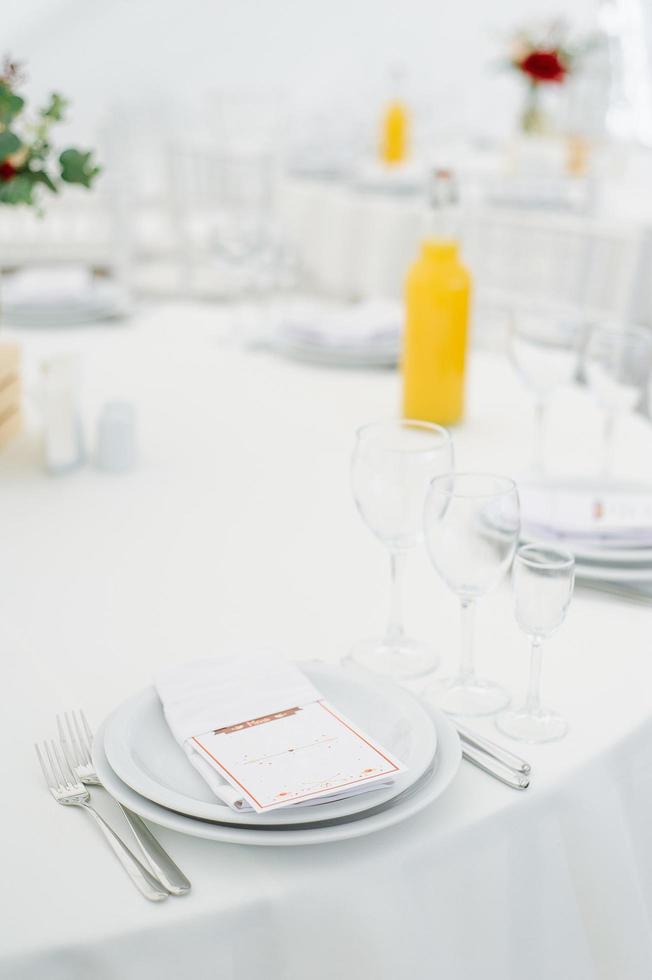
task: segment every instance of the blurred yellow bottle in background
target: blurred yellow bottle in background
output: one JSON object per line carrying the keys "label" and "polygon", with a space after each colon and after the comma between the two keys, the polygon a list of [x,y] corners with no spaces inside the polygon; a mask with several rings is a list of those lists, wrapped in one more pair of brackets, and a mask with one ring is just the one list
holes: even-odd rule
{"label": "blurred yellow bottle in background", "polygon": [[383,114],[381,126],[380,153],[381,160],[384,164],[392,166],[402,163],[407,159],[409,153],[410,123],[410,115],[407,105],[401,96],[402,80],[403,74],[400,69],[393,69],[392,74],[392,92]]}
{"label": "blurred yellow bottle in background", "polygon": [[469,273],[460,260],[457,241],[456,189],[452,176],[446,171],[438,171],[434,176],[431,196],[432,212],[431,231],[422,244],[420,254],[408,272],[405,295],[406,313],[402,355],[403,417],[450,425],[462,419],[464,408],[464,388],[471,280]]}

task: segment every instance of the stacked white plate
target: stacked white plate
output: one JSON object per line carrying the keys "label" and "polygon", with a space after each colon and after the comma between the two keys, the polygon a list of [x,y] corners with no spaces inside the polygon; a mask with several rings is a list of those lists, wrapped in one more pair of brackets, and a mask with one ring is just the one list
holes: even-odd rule
{"label": "stacked white plate", "polygon": [[429,805],[449,786],[461,763],[461,748],[455,728],[445,716],[426,707],[406,691],[352,668],[313,663],[301,664],[301,668],[325,697],[409,767],[390,786],[336,801],[307,807],[289,807],[261,814],[236,811],[217,800],[174,739],[166,723],[155,688],[145,689],[116,709],[96,733],[93,755],[98,775],[108,791],[124,805],[146,819],[182,833],[224,842],[276,846],[322,843],[366,835],[401,822]]}
{"label": "stacked white plate", "polygon": [[652,525],[628,528],[606,526],[597,521],[594,530],[584,528],[573,533],[563,520],[564,515],[554,506],[555,500],[562,501],[569,493],[592,494],[597,501],[610,495],[617,495],[621,501],[629,498],[639,510],[642,503],[652,511],[652,487],[623,483],[612,483],[607,486],[586,481],[551,483],[538,485],[535,490],[549,492],[551,503],[551,516],[543,524],[538,514],[536,522],[528,507],[528,488],[524,487],[521,492],[523,511],[522,539],[526,543],[547,541],[569,550],[575,556],[577,577],[588,581],[622,583],[652,583]]}
{"label": "stacked white plate", "polygon": [[370,301],[341,309],[327,310],[306,306],[281,319],[276,329],[273,344],[276,350],[288,357],[321,365],[356,368],[383,368],[396,366],[398,360],[401,331],[401,311],[395,304],[377,301]]}

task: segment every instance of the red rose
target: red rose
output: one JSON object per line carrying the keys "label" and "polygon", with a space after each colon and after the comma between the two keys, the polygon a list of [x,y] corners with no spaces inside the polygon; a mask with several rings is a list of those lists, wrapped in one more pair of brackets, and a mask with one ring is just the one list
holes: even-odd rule
{"label": "red rose", "polygon": [[556,51],[537,50],[532,52],[519,63],[518,67],[536,83],[541,82],[562,82],[566,75],[567,69],[560,59]]}
{"label": "red rose", "polygon": [[16,171],[16,167],[8,160],[4,160],[0,165],[0,181],[7,182],[14,178]]}

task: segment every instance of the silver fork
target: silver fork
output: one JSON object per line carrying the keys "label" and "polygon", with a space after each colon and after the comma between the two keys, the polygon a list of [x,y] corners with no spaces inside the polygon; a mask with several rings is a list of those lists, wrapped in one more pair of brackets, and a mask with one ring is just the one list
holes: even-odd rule
{"label": "silver fork", "polygon": [[[191,883],[163,848],[140,817],[112,797],[124,816],[150,869],[168,891],[174,895],[183,895],[191,889]],[[77,777],[83,784],[102,786],[94,766],[91,754],[93,735],[83,711],[64,713],[65,729],[61,717],[57,714],[57,727],[62,748],[70,765]]]}
{"label": "silver fork", "polygon": [[65,806],[78,806],[90,814],[99,826],[112,849],[133,882],[142,894],[151,901],[161,901],[167,899],[169,893],[162,886],[141,863],[95,809],[90,805],[90,793],[74,775],[62,751],[55,741],[44,741],[42,745],[43,751],[35,744],[36,752],[48,787],[55,800]]}

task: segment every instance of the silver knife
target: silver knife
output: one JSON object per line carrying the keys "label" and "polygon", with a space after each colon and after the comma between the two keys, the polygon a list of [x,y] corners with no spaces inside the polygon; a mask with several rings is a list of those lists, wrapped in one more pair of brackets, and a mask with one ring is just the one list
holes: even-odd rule
{"label": "silver knife", "polygon": [[477,749],[467,744],[462,745],[462,754],[465,759],[486,773],[513,789],[524,790],[530,786],[530,776],[518,773],[494,759],[482,750]]}

